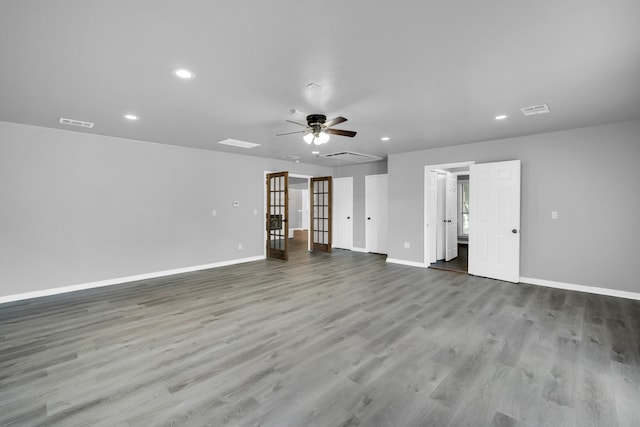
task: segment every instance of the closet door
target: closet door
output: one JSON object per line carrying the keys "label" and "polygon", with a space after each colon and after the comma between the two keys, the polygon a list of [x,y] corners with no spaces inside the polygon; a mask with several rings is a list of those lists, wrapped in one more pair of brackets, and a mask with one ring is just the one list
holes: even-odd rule
{"label": "closet door", "polygon": [[347,177],[343,178],[333,178],[333,225],[332,234],[334,247],[351,250],[353,245],[353,177]]}
{"label": "closet door", "polygon": [[388,232],[388,208],[387,204],[388,196],[388,174],[382,174],[380,175],[370,175],[365,177],[365,204],[366,226],[366,248],[368,252],[387,254]]}

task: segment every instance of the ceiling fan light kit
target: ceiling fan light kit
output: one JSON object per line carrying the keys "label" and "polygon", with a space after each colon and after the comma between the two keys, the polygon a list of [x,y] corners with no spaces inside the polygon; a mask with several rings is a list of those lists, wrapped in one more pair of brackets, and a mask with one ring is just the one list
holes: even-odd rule
{"label": "ceiling fan light kit", "polygon": [[321,132],[316,133],[310,132],[304,135],[303,138],[306,143],[309,144],[321,145],[329,141],[330,137],[326,132],[321,131]]}

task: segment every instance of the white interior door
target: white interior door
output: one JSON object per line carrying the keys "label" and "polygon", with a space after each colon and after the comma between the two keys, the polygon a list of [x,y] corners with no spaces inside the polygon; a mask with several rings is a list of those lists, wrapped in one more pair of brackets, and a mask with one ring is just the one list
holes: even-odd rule
{"label": "white interior door", "polygon": [[353,245],[353,177],[347,177],[343,178],[333,178],[333,246],[339,248],[351,250]]}
{"label": "white interior door", "polygon": [[468,270],[470,274],[519,283],[520,237],[520,160],[470,165],[470,172],[469,266]]}
{"label": "white interior door", "polygon": [[387,254],[388,228],[388,208],[387,204],[388,196],[388,174],[381,174],[379,175],[370,175],[365,177],[365,204],[366,226],[366,248],[368,252],[380,253]]}
{"label": "white interior door", "polygon": [[428,216],[429,220],[427,225],[428,229],[428,245],[426,246],[428,249],[428,262],[433,263],[437,262],[437,229],[438,225],[435,223],[437,219],[437,195],[438,173],[435,171],[430,171],[428,179],[428,201],[427,208],[429,211]]}
{"label": "white interior door", "polygon": [[437,179],[437,194],[436,231],[436,257],[437,261],[446,259],[446,172],[438,172]]}
{"label": "white interior door", "polygon": [[445,231],[445,261],[450,261],[458,256],[458,234],[457,236],[458,224],[457,183],[457,176],[448,171],[446,174],[446,182],[445,186],[446,190],[445,203]]}

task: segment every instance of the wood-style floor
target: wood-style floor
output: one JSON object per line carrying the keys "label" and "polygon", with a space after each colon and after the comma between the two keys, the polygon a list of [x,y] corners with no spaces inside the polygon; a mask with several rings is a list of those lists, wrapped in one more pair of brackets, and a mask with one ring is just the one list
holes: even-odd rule
{"label": "wood-style floor", "polygon": [[438,269],[448,271],[462,272],[464,273],[468,272],[468,244],[458,244],[458,256],[449,261],[441,260],[430,264],[430,268]]}
{"label": "wood-style floor", "polygon": [[383,256],[338,250],[330,254],[292,253],[288,262],[269,260],[0,305],[0,425],[98,426],[213,425],[242,426],[607,426],[640,426],[640,302],[526,285],[518,285],[449,272],[387,264]]}

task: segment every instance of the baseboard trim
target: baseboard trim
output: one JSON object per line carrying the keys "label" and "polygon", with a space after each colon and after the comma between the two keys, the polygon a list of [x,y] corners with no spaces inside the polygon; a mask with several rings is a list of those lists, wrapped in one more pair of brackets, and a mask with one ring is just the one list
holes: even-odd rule
{"label": "baseboard trim", "polygon": [[417,262],[407,261],[405,260],[395,259],[387,257],[385,262],[391,263],[409,266],[423,268],[427,268],[428,266],[423,263]]}
{"label": "baseboard trim", "polygon": [[61,287],[13,295],[4,296],[0,296],[0,304],[17,301],[66,293],[81,290],[96,288],[137,281],[161,277],[190,272],[250,262],[265,259],[264,255],[259,256],[225,261],[214,263],[181,268],[162,271],[130,276],[99,281]]}
{"label": "baseboard trim", "polygon": [[640,300],[640,293],[631,292],[605,288],[587,286],[567,283],[524,277],[520,277],[520,282],[530,284],[566,290],[578,291],[588,293],[596,294],[600,295],[617,297],[636,300]]}
{"label": "baseboard trim", "polygon": [[355,252],[361,252],[365,253],[369,252],[365,249],[367,248],[352,247],[352,249],[351,250]]}

